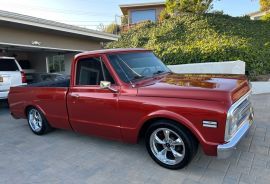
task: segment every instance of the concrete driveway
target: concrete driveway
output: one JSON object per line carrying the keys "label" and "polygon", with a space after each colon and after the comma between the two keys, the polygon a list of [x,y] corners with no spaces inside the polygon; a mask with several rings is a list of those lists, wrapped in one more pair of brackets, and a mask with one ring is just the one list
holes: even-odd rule
{"label": "concrete driveway", "polygon": [[173,171],[164,169],[155,164],[148,155],[146,151],[143,143],[136,145],[125,144],[77,134],[68,131],[56,130],[51,133],[44,136],[37,136],[31,133],[25,120],[14,120],[9,114],[7,107],[0,106],[0,183],[28,183],[74,183],[79,184],[88,183],[92,184],[99,183],[105,184],[107,183],[114,184],[153,183],[157,184],[162,183],[166,184],[183,183],[192,184],[203,183],[207,184],[212,183],[265,183],[269,184],[270,178],[270,155],[269,151],[270,141],[270,94],[253,96],[256,116],[256,121],[247,137],[241,143],[238,150],[230,159],[224,160],[217,160],[216,158],[205,156],[200,150],[190,165],[184,170]]}

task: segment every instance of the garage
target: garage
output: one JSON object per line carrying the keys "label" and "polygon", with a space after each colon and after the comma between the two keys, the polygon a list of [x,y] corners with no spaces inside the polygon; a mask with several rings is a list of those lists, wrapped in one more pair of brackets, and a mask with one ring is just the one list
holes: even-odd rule
{"label": "garage", "polygon": [[104,43],[117,40],[119,36],[80,27],[65,24],[38,18],[0,10],[0,56],[11,57],[15,57],[26,73],[54,73],[69,74],[70,72],[71,63],[73,56],[80,52],[99,49],[103,47]]}

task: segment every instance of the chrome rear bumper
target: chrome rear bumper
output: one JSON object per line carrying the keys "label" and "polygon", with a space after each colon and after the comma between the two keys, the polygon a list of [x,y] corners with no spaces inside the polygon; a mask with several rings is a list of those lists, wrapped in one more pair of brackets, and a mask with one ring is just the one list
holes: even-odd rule
{"label": "chrome rear bumper", "polygon": [[7,99],[8,97],[9,90],[4,90],[6,91],[0,91],[0,99]]}

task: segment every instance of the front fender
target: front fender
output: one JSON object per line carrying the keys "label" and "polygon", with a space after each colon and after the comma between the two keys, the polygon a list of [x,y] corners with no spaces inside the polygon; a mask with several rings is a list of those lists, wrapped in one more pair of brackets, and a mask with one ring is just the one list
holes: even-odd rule
{"label": "front fender", "polygon": [[140,133],[145,123],[151,122],[151,120],[158,119],[167,119],[172,120],[180,124],[188,129],[197,139],[202,147],[203,151],[208,155],[212,156],[216,156],[217,152],[217,144],[212,142],[208,142],[201,133],[192,122],[180,114],[166,110],[157,110],[159,111],[152,112],[145,116],[139,121],[138,125],[135,130],[135,131],[130,130],[128,133],[126,138],[128,138],[130,143],[134,143],[138,142]]}
{"label": "front fender", "polygon": [[201,142],[207,142],[199,131],[194,125],[194,124],[189,121],[189,120],[177,113],[166,110],[159,110],[154,112],[153,112],[142,118],[138,124],[137,130],[139,130],[137,133],[137,137],[139,137],[140,130],[142,129],[143,125],[153,119],[161,118],[165,119],[169,119],[174,121],[182,125],[191,131],[196,138]]}

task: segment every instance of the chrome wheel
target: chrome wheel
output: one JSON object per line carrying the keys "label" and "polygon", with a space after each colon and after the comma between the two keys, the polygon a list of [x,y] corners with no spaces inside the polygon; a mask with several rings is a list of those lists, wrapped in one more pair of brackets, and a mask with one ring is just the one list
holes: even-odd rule
{"label": "chrome wheel", "polygon": [[183,141],[179,135],[177,133],[170,129],[166,128],[159,128],[153,132],[150,137],[150,147],[152,152],[156,158],[160,161],[165,164],[171,165],[175,165],[179,163],[184,159],[185,155],[185,145]]}
{"label": "chrome wheel", "polygon": [[39,112],[35,109],[31,109],[29,112],[28,117],[29,124],[31,128],[34,132],[38,132],[41,131],[42,127],[42,118]]}

